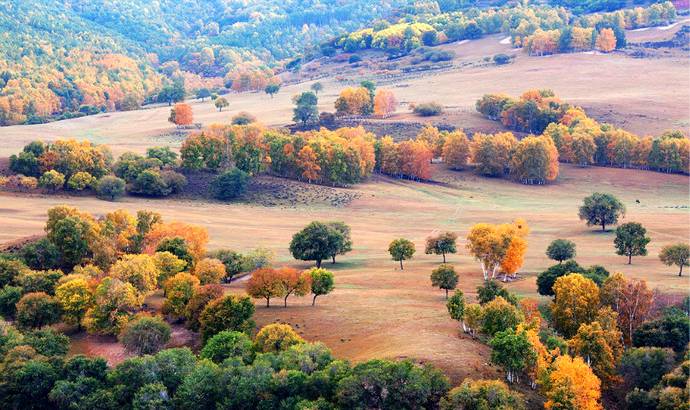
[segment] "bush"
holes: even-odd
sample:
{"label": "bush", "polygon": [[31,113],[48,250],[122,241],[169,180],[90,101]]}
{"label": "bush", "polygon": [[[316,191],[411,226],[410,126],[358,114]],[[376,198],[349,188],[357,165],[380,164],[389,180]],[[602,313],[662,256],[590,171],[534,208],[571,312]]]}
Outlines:
{"label": "bush", "polygon": [[40,165],[37,156],[31,152],[27,152],[25,147],[25,151],[21,152],[17,155],[10,155],[10,169],[13,173],[18,174],[35,177],[40,176]]}
{"label": "bush", "polygon": [[53,324],[58,322],[60,318],[60,306],[58,301],[53,297],[43,292],[26,293],[16,305],[16,321],[19,326],[23,328],[38,328],[47,325]]}
{"label": "bush", "polygon": [[249,179],[249,175],[245,172],[237,168],[232,169],[232,170],[224,172],[214,179],[211,185],[211,192],[214,198],[222,200],[227,200],[235,198],[243,193],[246,189]]}
{"label": "bush", "polygon": [[250,298],[246,296],[241,297],[233,295],[229,295],[217,299],[209,303],[202,312],[200,316],[200,330],[202,337],[204,343],[214,335],[226,330],[232,330],[244,332],[250,331],[254,326],[254,322],[252,319],[255,309],[254,305]]}
{"label": "bush", "polygon": [[429,61],[434,63],[444,61],[450,61],[455,57],[455,53],[451,51],[435,50],[434,50],[423,53],[423,61]]}
{"label": "bush", "polygon": [[130,192],[141,195],[156,197],[163,197],[171,194],[180,192],[187,183],[186,179],[183,175],[173,171],[160,171],[153,169],[146,169],[138,175],[132,184]]}
{"label": "bush", "polygon": [[247,125],[256,122],[256,117],[249,113],[242,111],[244,112],[239,112],[239,113],[232,117],[232,124],[235,125]]}
{"label": "bush", "polygon": [[119,340],[124,346],[127,351],[135,353],[138,355],[154,354],[161,350],[169,341],[171,336],[171,329],[169,325],[159,317],[147,316],[141,316],[132,320],[124,326],[119,336]]}
{"label": "bush", "polygon": [[200,357],[204,359],[208,359],[216,363],[222,363],[225,359],[232,358],[240,358],[243,363],[247,364],[251,362],[253,358],[252,343],[251,339],[243,333],[234,331],[223,331],[210,338],[200,353]]}
{"label": "bush", "polygon": [[14,286],[7,285],[0,289],[0,316],[8,319],[14,317],[16,312],[16,305],[21,298],[22,294],[22,288]]}
{"label": "bush", "polygon": [[96,186],[96,190],[98,197],[112,201],[124,195],[125,191],[125,181],[122,179],[111,175],[107,175],[98,180]]}
{"label": "bush", "polygon": [[493,60],[495,64],[499,65],[503,65],[507,64],[511,62],[511,57],[505,54],[498,54],[493,56]]}
{"label": "bush", "polygon": [[81,191],[87,188],[93,188],[97,180],[92,175],[87,172],[80,171],[71,176],[67,182],[68,188],[75,191]]}
{"label": "bush", "polygon": [[30,268],[40,270],[56,269],[56,268],[60,267],[60,260],[61,254],[56,245],[46,238],[43,238],[37,241],[27,244],[19,251],[19,254],[22,259]]}
{"label": "bush", "polygon": [[294,331],[292,327],[286,324],[270,324],[263,327],[256,335],[254,345],[254,349],[258,352],[266,353],[269,352],[279,352],[285,350],[294,345],[304,343],[306,342]]}
{"label": "bush", "polygon": [[150,159],[156,159],[164,166],[173,166],[176,164],[178,155],[168,147],[153,147],[147,149],[147,157]]}
{"label": "bush", "polygon": [[355,54],[353,54],[349,57],[348,62],[349,64],[353,64],[361,61],[362,59],[359,55]]}
{"label": "bush", "polygon": [[55,170],[51,170],[46,172],[39,178],[38,182],[40,187],[55,191],[63,187],[65,183],[65,176],[61,173]]}
{"label": "bush", "polygon": [[429,103],[425,103],[414,106],[413,111],[416,114],[424,117],[440,115],[443,111],[443,107],[440,104],[433,102]]}
{"label": "bush", "polygon": [[518,410],[526,408],[524,399],[519,393],[511,391],[506,384],[498,380],[478,380],[466,379],[462,385],[451,390],[440,402],[440,408],[444,410],[467,409],[509,409]]}

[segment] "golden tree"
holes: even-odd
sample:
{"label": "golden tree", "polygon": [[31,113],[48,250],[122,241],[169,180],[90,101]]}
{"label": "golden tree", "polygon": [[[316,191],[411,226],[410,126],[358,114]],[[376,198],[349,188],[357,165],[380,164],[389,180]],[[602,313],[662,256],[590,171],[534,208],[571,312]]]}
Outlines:
{"label": "golden tree", "polygon": [[154,260],[150,255],[142,254],[131,254],[125,255],[112,266],[109,273],[113,277],[133,285],[142,296],[151,292],[157,288],[159,272]]}
{"label": "golden tree", "polygon": [[470,155],[470,143],[465,133],[461,130],[458,130],[451,132],[446,135],[442,151],[442,159],[449,168],[458,170],[466,168]]}
{"label": "golden tree", "polygon": [[544,406],[547,410],[566,409],[591,410],[601,410],[603,408],[600,402],[601,394],[601,382],[583,360],[579,357],[572,358],[567,355],[556,357],[553,365],[553,369],[549,376],[549,381],[546,393],[547,401]]}
{"label": "golden tree", "polygon": [[212,258],[204,258],[195,265],[193,272],[196,277],[199,278],[201,285],[220,283],[220,282],[226,275],[225,265],[220,260]]}
{"label": "golden tree", "polygon": [[555,297],[551,305],[552,318],[554,327],[566,337],[572,337],[577,331],[581,325],[590,323],[596,319],[600,301],[599,289],[593,281],[577,273],[573,273],[558,278],[553,287]]}
{"label": "golden tree", "polygon": [[398,103],[393,92],[389,90],[383,89],[378,89],[374,101],[374,114],[381,116],[387,116],[395,111]]}
{"label": "golden tree", "polygon": [[599,33],[596,40],[596,48],[600,51],[607,53],[613,51],[616,47],[616,40],[614,32],[611,28],[603,28]]}

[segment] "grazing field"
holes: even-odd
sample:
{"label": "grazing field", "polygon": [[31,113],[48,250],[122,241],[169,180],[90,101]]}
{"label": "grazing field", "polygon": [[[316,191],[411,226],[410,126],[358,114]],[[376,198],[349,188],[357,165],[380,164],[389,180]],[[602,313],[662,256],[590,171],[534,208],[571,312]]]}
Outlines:
{"label": "grazing field", "polygon": [[[500,92],[515,96],[531,88],[551,88],[563,100],[582,106],[599,122],[609,122],[641,135],[658,135],[669,128],[688,128],[687,90],[690,85],[688,58],[633,58],[622,54],[604,55],[588,53],[565,54],[543,57],[531,57],[500,42],[502,36],[490,36],[482,39],[442,46],[456,52],[457,58],[452,69],[422,76],[398,77],[388,80],[371,75],[365,70],[353,70],[349,75],[353,81],[372,77],[382,87],[392,88],[401,104],[392,120],[420,120],[410,114],[406,103],[436,101],[446,106],[446,113],[432,121],[480,131],[493,131],[497,125],[481,117],[474,109],[475,101],[484,94]],[[3,127],[0,131],[0,157],[10,156],[31,140],[39,138],[49,140],[64,137],[86,138],[96,142],[109,144],[117,155],[127,150],[142,151],[153,145],[179,145],[184,138],[167,120],[170,108],[164,104],[137,111],[108,113],[39,125]],[[311,82],[283,86],[274,99],[263,93],[229,94],[230,106],[220,113],[211,102],[192,102],[196,122],[208,125],[215,122],[228,122],[238,111],[248,111],[268,126],[282,126],[292,122],[292,95],[308,89]],[[344,85],[331,77],[321,80],[325,90],[319,94],[319,110],[333,111],[333,103]],[[517,56],[514,63],[504,66],[482,63],[483,58],[498,53],[509,53]],[[324,64],[320,69],[334,75],[346,67]],[[657,29],[651,29],[655,32],[668,33]]]}
{"label": "grazing field", "polygon": [[[663,245],[684,240],[690,236],[688,177],[633,170],[601,168],[578,168],[562,164],[559,182],[546,186],[525,186],[502,180],[477,177],[467,172],[450,172],[438,165],[434,168],[434,183],[409,182],[380,177],[346,191],[359,194],[348,204],[340,208],[310,201],[309,195],[303,195],[301,204],[268,207],[242,203],[227,204],[189,200],[148,200],[129,197],[115,203],[82,197],[0,195],[0,242],[42,232],[47,208],[66,203],[99,215],[118,208],[134,211],[144,208],[161,212],[165,219],[196,223],[209,229],[211,248],[232,248],[242,251],[261,246],[275,251],[277,263],[306,268],[310,264],[293,261],[287,249],[291,235],[312,220],[342,220],[351,226],[354,250],[332,266],[336,276],[336,289],[333,294],[317,299],[317,308],[310,307],[310,298],[291,298],[287,309],[280,307],[264,308],[261,301],[257,301],[256,319],[259,326],[275,321],[288,322],[307,339],[324,341],[338,356],[357,361],[377,357],[410,357],[434,363],[447,370],[455,381],[469,375],[496,376],[496,369],[488,365],[490,349],[459,331],[458,324],[448,317],[442,292],[430,286],[429,273],[440,261],[440,256],[423,255],[423,240],[434,232],[452,230],[464,238],[470,226],[478,222],[506,222],[518,217],[525,218],[530,225],[529,248],[519,280],[506,286],[522,295],[536,296],[535,275],[552,263],[543,254],[552,239],[565,238],[575,241],[581,265],[600,264],[611,270],[647,280],[651,286],[667,292],[681,293],[687,289],[687,279],[677,277],[675,268],[663,266],[656,256]],[[630,267],[625,257],[615,255],[612,233],[601,233],[578,220],[577,211],[583,197],[597,191],[611,192],[622,200],[629,210],[624,220],[642,222],[652,239],[647,257],[635,257]],[[480,267],[468,254],[462,241],[459,254],[450,256],[449,263],[456,265],[460,275],[460,288],[472,299],[482,279]],[[387,253],[388,242],[400,236],[415,241],[417,252],[402,272]],[[121,349],[91,347],[86,350],[121,358]],[[243,292],[245,283],[238,281],[229,286],[230,292]],[[89,344],[103,343],[102,339],[90,337]]]}

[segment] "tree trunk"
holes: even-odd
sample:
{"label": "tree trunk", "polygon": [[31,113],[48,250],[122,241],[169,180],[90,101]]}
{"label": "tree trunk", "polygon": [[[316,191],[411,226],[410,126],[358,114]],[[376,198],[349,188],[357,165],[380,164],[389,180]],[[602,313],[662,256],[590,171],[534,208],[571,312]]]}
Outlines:
{"label": "tree trunk", "polygon": [[601,225],[602,227],[602,231],[605,232],[605,224],[603,221]]}
{"label": "tree trunk", "polygon": [[446,261],[446,257],[445,253],[442,253],[443,257],[443,262],[445,265]]}
{"label": "tree trunk", "polygon": [[628,265],[632,265],[631,264],[632,253],[631,252],[628,256],[629,260],[628,258]]}
{"label": "tree trunk", "polygon": [[332,255],[332,264],[335,264],[336,262],[336,255],[334,255],[336,254]]}
{"label": "tree trunk", "polygon": [[287,299],[289,296],[289,294],[285,296],[284,301],[284,307],[287,308]]}
{"label": "tree trunk", "polygon": [[447,301],[448,298],[448,294],[449,290],[447,289],[445,289],[445,297]]}
{"label": "tree trunk", "polygon": [[313,298],[312,302],[312,306],[315,306],[315,302],[316,298],[318,295],[314,295]]}
{"label": "tree trunk", "polygon": [[403,261],[402,259],[398,262],[400,262],[400,268],[401,270],[405,269],[403,267]]}
{"label": "tree trunk", "polygon": [[270,308],[270,298],[266,298],[266,307],[269,308]]}
{"label": "tree trunk", "polygon": [[682,276],[683,264],[684,263],[681,263],[679,272],[678,276],[680,277]]}
{"label": "tree trunk", "polygon": [[317,259],[316,262],[316,267],[319,268],[321,267],[321,264],[322,260],[321,259]]}

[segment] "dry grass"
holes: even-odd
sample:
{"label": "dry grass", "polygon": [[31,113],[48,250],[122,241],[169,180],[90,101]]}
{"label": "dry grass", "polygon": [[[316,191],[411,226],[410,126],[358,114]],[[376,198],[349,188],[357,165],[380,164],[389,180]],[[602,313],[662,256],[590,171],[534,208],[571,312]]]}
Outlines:
{"label": "dry grass", "polygon": [[[186,221],[208,227],[212,248],[226,247],[244,251],[261,246],[275,250],[277,262],[307,269],[309,263],[294,262],[287,250],[291,235],[312,220],[342,220],[352,226],[354,250],[334,264],[337,287],[333,294],[317,299],[317,307],[311,308],[309,298],[291,298],[287,309],[278,307],[267,309],[258,300],[256,318],[259,326],[276,321],[291,323],[306,339],[323,341],[340,357],[357,360],[379,357],[409,357],[431,362],[443,368],[457,381],[466,376],[493,376],[496,370],[488,366],[489,348],[459,333],[457,324],[448,318],[442,292],[430,286],[429,273],[441,258],[423,254],[423,242],[426,236],[438,231],[451,230],[464,237],[471,225],[478,222],[504,222],[523,216],[530,225],[529,249],[522,272],[524,279],[507,285],[522,295],[536,296],[535,274],[551,263],[543,254],[547,244],[555,238],[567,238],[577,242],[579,263],[600,264],[611,270],[646,279],[651,285],[666,291],[686,291],[688,279],[675,277],[675,269],[661,265],[656,256],[663,245],[690,237],[688,177],[631,170],[563,166],[560,181],[550,186],[528,187],[502,180],[481,178],[466,172],[449,172],[436,165],[434,176],[438,183],[417,183],[378,177],[358,187],[360,197],[341,209],[324,205],[304,206],[264,207],[247,204],[226,204],[197,201],[151,200],[129,198],[113,203],[86,197],[74,198],[49,196],[33,197],[0,195],[0,242],[42,232],[47,208],[65,202],[98,215],[121,207],[133,211],[144,208],[160,211],[165,219]],[[612,192],[629,207],[625,221],[639,221],[646,226],[652,238],[648,256],[634,258],[631,267],[625,264],[626,258],[614,254],[612,233],[600,233],[577,220],[577,209],[583,197],[595,191]],[[461,274],[460,287],[471,299],[482,280],[479,266],[460,245],[460,254],[448,258]],[[417,255],[400,271],[386,252],[388,242],[397,237],[407,237],[417,244]],[[242,282],[229,286],[232,292],[243,292]]]}

